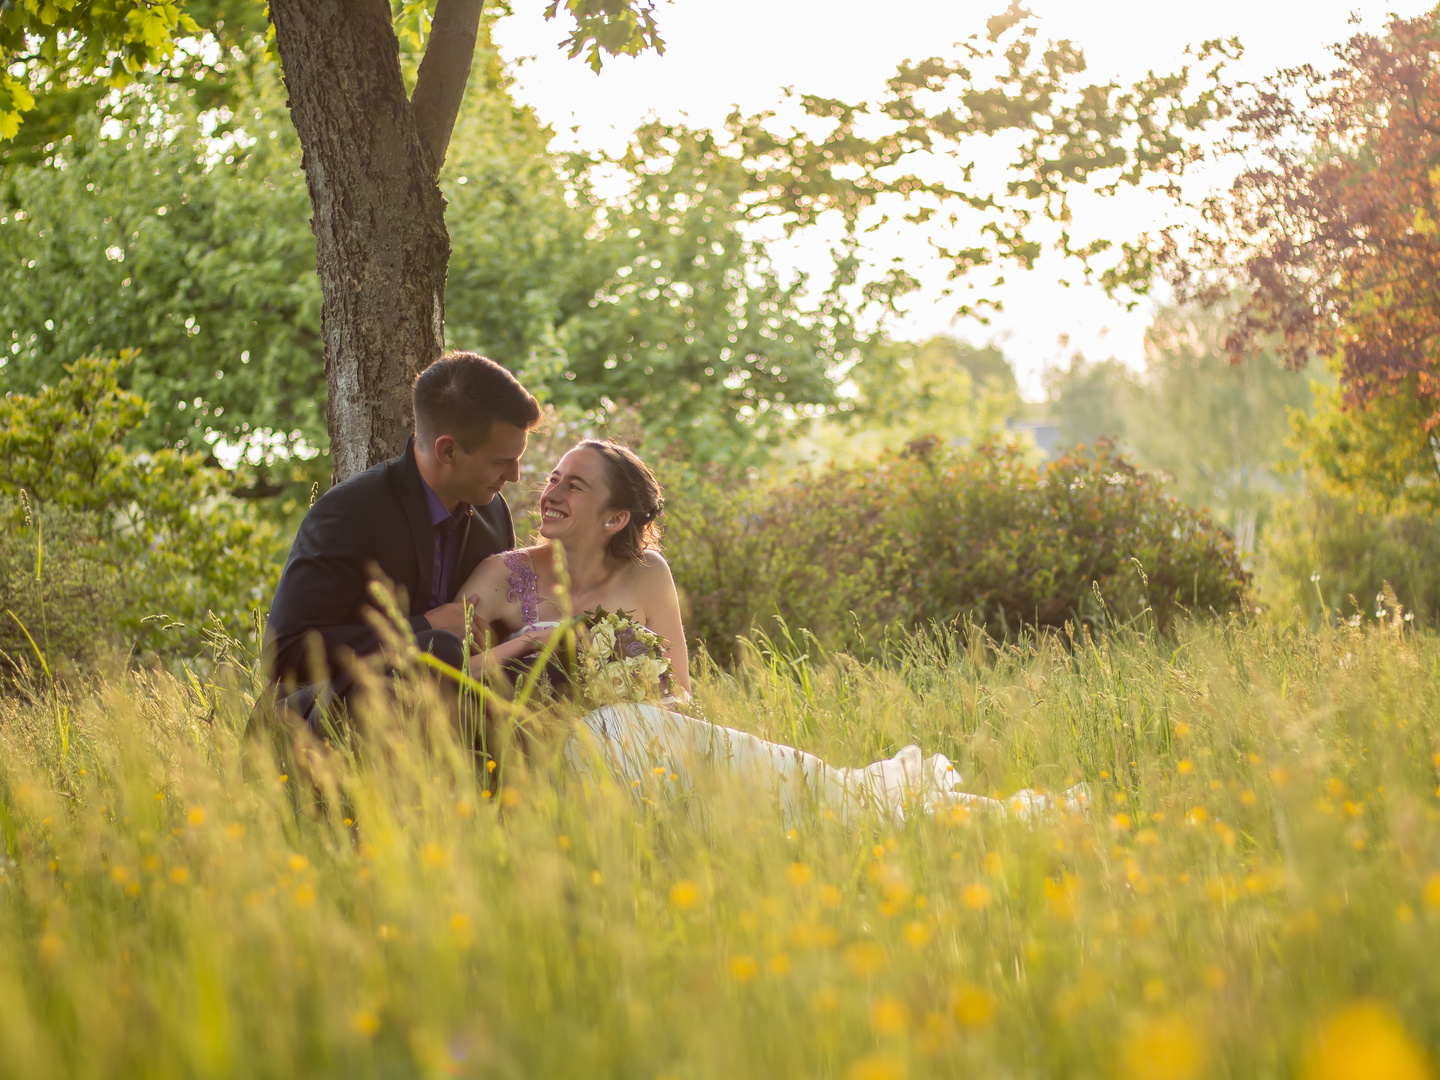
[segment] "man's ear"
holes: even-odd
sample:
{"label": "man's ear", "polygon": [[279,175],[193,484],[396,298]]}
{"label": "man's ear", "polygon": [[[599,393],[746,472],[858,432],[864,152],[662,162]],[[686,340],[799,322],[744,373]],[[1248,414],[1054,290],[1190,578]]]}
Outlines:
{"label": "man's ear", "polygon": [[453,435],[443,434],[435,438],[432,448],[433,455],[439,463],[448,465],[453,462],[457,445]]}

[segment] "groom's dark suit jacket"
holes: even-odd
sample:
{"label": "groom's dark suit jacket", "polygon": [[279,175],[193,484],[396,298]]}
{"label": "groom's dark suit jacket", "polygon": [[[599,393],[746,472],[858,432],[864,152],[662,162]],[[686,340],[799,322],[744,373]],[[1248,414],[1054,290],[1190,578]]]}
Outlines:
{"label": "groom's dark suit jacket", "polygon": [[[271,678],[296,685],[317,682],[325,674],[309,670],[307,637],[313,630],[322,639],[330,672],[340,671],[350,656],[378,651],[380,640],[365,618],[368,582],[379,573],[393,582],[415,632],[430,629],[423,613],[429,609],[434,569],[434,536],[424,486],[415,462],[413,438],[403,455],[381,463],[333,487],[314,503],[300,526],[272,602],[266,632],[267,664]],[[462,537],[451,581],[456,590],[485,557],[515,547],[515,534],[508,506],[498,494],[487,506],[472,508],[460,527]]]}

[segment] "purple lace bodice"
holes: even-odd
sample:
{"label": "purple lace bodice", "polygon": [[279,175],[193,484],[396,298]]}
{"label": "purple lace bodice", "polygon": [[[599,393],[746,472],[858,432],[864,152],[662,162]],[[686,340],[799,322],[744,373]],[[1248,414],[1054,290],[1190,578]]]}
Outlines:
{"label": "purple lace bodice", "polygon": [[523,625],[527,627],[537,623],[540,598],[538,591],[538,578],[528,553],[522,550],[512,550],[503,553],[502,557],[508,573],[508,601],[520,603]]}

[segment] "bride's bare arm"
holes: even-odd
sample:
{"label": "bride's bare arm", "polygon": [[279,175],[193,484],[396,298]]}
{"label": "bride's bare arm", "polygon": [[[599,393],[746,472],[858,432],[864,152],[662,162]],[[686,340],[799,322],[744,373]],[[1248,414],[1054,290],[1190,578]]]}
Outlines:
{"label": "bride's bare arm", "polygon": [[658,552],[647,551],[643,558],[644,611],[648,628],[665,639],[674,682],[688,696],[691,691],[688,663],[688,655],[677,590],[668,564]]}
{"label": "bride's bare arm", "polygon": [[[517,626],[522,620],[518,602],[510,600],[509,571],[501,554],[482,560],[456,595],[466,596],[475,604],[478,616],[494,632],[495,638],[501,637],[503,626]],[[549,631],[537,631],[533,634],[506,641],[492,640],[487,648],[472,659],[472,671],[478,672],[488,664],[492,666],[501,661],[521,658],[542,649],[548,640]]]}
{"label": "bride's bare arm", "polygon": [[496,554],[481,561],[455,594],[457,598],[466,596],[476,607],[478,616],[488,623],[509,621],[512,605],[508,599],[508,572],[501,555]]}

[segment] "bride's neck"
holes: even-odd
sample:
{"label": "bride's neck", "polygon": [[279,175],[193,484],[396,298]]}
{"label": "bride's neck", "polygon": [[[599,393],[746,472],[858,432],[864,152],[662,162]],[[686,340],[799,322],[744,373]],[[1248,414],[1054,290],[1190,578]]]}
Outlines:
{"label": "bride's neck", "polygon": [[616,564],[604,548],[574,547],[562,543],[563,556],[570,581],[571,594],[582,594],[603,584],[614,572]]}

